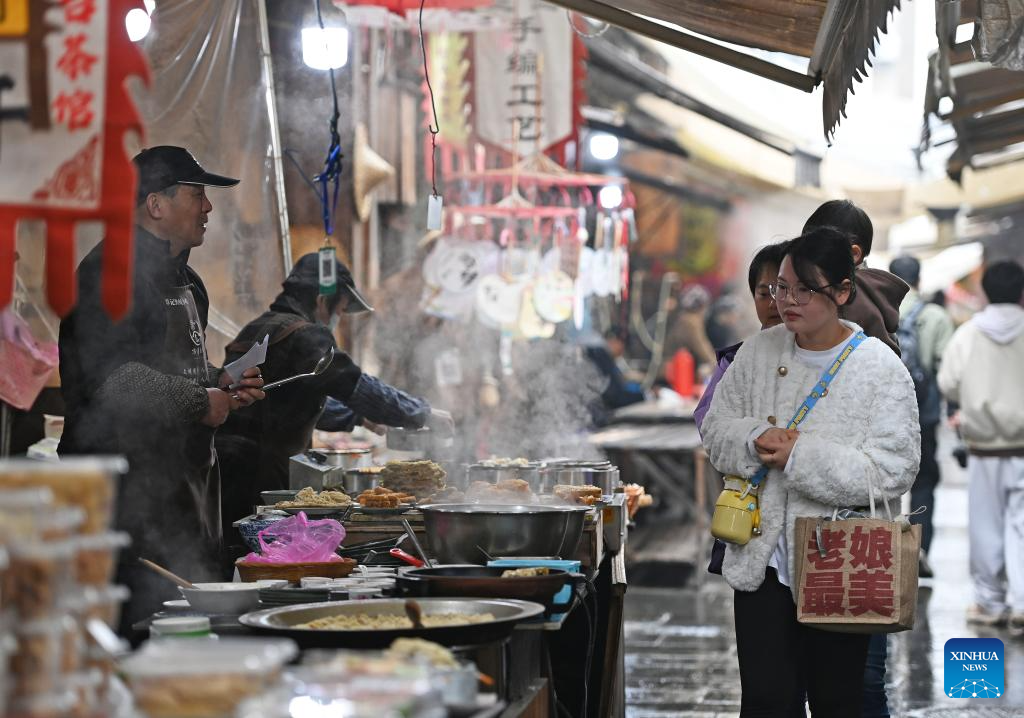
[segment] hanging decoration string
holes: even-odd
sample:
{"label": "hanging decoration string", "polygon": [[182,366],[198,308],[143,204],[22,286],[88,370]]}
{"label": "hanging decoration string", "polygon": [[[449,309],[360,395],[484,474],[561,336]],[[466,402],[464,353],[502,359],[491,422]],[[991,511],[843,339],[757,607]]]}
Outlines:
{"label": "hanging decoration string", "polygon": [[[333,107],[333,113],[329,122],[330,143],[324,162],[323,171],[313,178],[318,185],[325,232],[325,242],[333,234],[336,209],[339,195],[343,156],[338,129],[340,115],[334,68],[329,68]],[[321,31],[326,30],[322,16],[320,0],[314,0],[316,9],[318,23]]]}
{"label": "hanging decoration string", "polygon": [[438,196],[436,181],[436,153],[437,149],[436,138],[440,131],[434,94],[429,76],[428,62],[425,45],[423,22],[423,13],[426,0],[420,0],[420,4],[418,20],[419,37],[423,59],[424,75],[430,99],[434,123],[427,126],[431,135],[431,172],[432,194],[434,198]]}

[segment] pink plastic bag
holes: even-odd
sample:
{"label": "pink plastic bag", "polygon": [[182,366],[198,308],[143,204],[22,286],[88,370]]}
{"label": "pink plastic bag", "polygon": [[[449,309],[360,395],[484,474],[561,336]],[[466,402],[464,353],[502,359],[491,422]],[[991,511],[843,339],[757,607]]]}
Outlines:
{"label": "pink plastic bag", "polygon": [[30,332],[28,324],[11,310],[2,310],[0,314],[0,368],[0,399],[22,410],[29,410],[58,364],[58,349],[56,343],[36,341]]}
{"label": "pink plastic bag", "polygon": [[[277,522],[259,532],[258,537],[262,553],[250,553],[244,560],[248,562],[261,563],[304,563],[341,561],[341,559],[335,552],[345,537],[345,529],[338,521],[331,519],[309,521],[304,511],[296,515]],[[269,543],[266,539],[273,539]]]}

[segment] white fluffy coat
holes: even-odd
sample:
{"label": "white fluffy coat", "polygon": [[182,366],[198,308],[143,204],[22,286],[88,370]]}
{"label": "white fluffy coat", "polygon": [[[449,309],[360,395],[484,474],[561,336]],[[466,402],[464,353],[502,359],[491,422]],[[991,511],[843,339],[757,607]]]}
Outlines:
{"label": "white fluffy coat", "polygon": [[[912,486],[920,462],[920,430],[914,384],[900,359],[879,340],[869,337],[850,355],[833,381],[827,395],[819,401],[799,427],[801,434],[793,449],[787,472],[772,469],[760,488],[761,533],[744,546],[728,545],[722,573],[731,587],[743,591],[755,591],[763,582],[765,571],[783,529],[787,531],[790,575],[794,575],[794,519],[830,515],[833,509],[869,505],[869,479],[877,496],[889,498],[894,517],[899,509],[898,498]],[[761,464],[750,447],[748,438],[772,427],[766,418],[773,416],[784,429],[821,374],[796,359],[794,335],[782,325],[764,331],[745,341],[718,386],[702,427],[704,445],[712,464],[724,474],[752,477]],[[784,377],[778,371],[783,365],[787,370]],[[843,322],[858,332],[859,326]]]}

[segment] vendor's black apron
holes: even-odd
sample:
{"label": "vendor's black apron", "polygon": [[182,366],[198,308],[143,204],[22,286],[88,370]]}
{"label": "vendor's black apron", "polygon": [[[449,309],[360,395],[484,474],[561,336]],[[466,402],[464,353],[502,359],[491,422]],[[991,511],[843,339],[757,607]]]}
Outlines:
{"label": "vendor's black apron", "polygon": [[[210,375],[203,328],[190,286],[169,287],[164,298],[166,317],[166,330],[163,355],[160,369],[167,374],[183,376],[204,387],[210,387]],[[187,484],[205,539],[218,544],[221,538],[219,477],[215,464],[216,455],[213,444],[213,430],[199,423],[189,434],[185,446],[185,459],[194,470],[187,472]]]}

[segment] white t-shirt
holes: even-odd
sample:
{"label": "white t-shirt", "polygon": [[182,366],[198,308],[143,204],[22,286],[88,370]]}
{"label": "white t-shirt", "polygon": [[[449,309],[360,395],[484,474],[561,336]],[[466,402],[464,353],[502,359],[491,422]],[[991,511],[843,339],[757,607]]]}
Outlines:
{"label": "white t-shirt", "polygon": [[[804,349],[796,345],[795,350],[796,359],[807,366],[818,370],[823,373],[832,363],[836,357],[849,341],[849,336],[839,344],[827,350],[816,351]],[[779,582],[783,585],[790,587],[787,533],[783,530],[768,565],[776,569]],[[786,472],[790,468],[787,463]],[[786,517],[783,518],[785,526]],[[811,387],[807,387],[809,393]]]}

